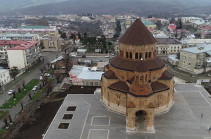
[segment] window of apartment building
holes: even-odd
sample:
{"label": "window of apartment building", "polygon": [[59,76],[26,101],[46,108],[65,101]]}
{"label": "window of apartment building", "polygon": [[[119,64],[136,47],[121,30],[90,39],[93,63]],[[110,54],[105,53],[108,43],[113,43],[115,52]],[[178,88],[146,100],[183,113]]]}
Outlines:
{"label": "window of apartment building", "polygon": [[95,86],[98,86],[98,82],[95,82]]}
{"label": "window of apartment building", "polygon": [[93,86],[93,82],[90,82],[90,85]]}
{"label": "window of apartment building", "polygon": [[89,84],[90,83],[86,82],[86,85],[89,86]]}

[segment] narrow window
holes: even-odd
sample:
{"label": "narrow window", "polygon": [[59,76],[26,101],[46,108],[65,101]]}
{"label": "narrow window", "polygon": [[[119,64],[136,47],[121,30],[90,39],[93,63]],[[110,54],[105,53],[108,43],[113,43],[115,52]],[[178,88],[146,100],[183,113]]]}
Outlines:
{"label": "narrow window", "polygon": [[148,57],[148,52],[146,52],[145,55],[145,59],[149,58]]}
{"label": "narrow window", "polygon": [[128,58],[128,52],[126,52],[126,58]]}
{"label": "narrow window", "polygon": [[130,57],[132,60],[132,52],[130,52]]}
{"label": "narrow window", "polygon": [[139,54],[139,58],[141,61],[142,57],[142,53]]}
{"label": "narrow window", "polygon": [[135,53],[135,59],[138,59],[138,53]]}
{"label": "narrow window", "polygon": [[149,52],[149,58],[151,58],[151,52]]}

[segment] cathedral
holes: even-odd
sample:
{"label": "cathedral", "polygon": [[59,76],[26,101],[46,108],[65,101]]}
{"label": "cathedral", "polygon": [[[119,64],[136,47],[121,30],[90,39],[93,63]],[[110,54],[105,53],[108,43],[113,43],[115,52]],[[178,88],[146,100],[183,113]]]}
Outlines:
{"label": "cathedral", "polygon": [[157,44],[156,40],[145,26],[140,19],[136,19],[136,20],[131,26],[119,40],[119,51],[118,55],[110,60],[108,65],[106,65],[104,71],[106,72],[102,75],[101,90],[101,100],[104,105],[109,109],[116,112],[126,115],[127,131],[135,131],[139,130],[137,125],[141,122],[143,123],[143,128],[145,131],[154,132],[154,116],[163,113],[168,112],[173,104],[174,90],[174,81],[173,77],[167,70],[167,66],[163,60],[156,56],[156,48]]}

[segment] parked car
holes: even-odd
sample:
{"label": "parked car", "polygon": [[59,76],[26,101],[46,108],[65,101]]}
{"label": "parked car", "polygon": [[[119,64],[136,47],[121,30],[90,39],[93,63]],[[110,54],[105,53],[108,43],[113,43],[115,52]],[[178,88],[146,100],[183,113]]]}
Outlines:
{"label": "parked car", "polygon": [[110,58],[110,55],[106,55],[108,56],[105,56],[105,58]]}
{"label": "parked car", "polygon": [[43,75],[49,77],[51,75],[48,73],[46,73]]}
{"label": "parked car", "polygon": [[40,80],[43,80],[43,76],[40,76]]}
{"label": "parked car", "polygon": [[8,93],[8,95],[12,95],[15,91],[16,90],[9,90]]}
{"label": "parked car", "polygon": [[101,59],[102,60],[97,61],[100,62],[105,62],[105,61]]}
{"label": "parked car", "polygon": [[208,75],[210,78],[211,74],[211,73],[209,73]]}
{"label": "parked car", "polygon": [[36,86],[34,86],[32,90],[33,91],[35,91],[39,88]]}

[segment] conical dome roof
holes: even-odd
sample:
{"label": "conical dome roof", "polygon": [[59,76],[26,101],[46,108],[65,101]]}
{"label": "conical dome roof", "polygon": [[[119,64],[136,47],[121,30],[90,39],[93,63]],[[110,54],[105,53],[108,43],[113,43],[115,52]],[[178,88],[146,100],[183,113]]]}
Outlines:
{"label": "conical dome roof", "polygon": [[142,45],[153,44],[157,42],[156,40],[146,27],[142,22],[140,19],[136,19],[134,23],[131,26],[120,39],[119,42],[124,44],[135,45]]}

